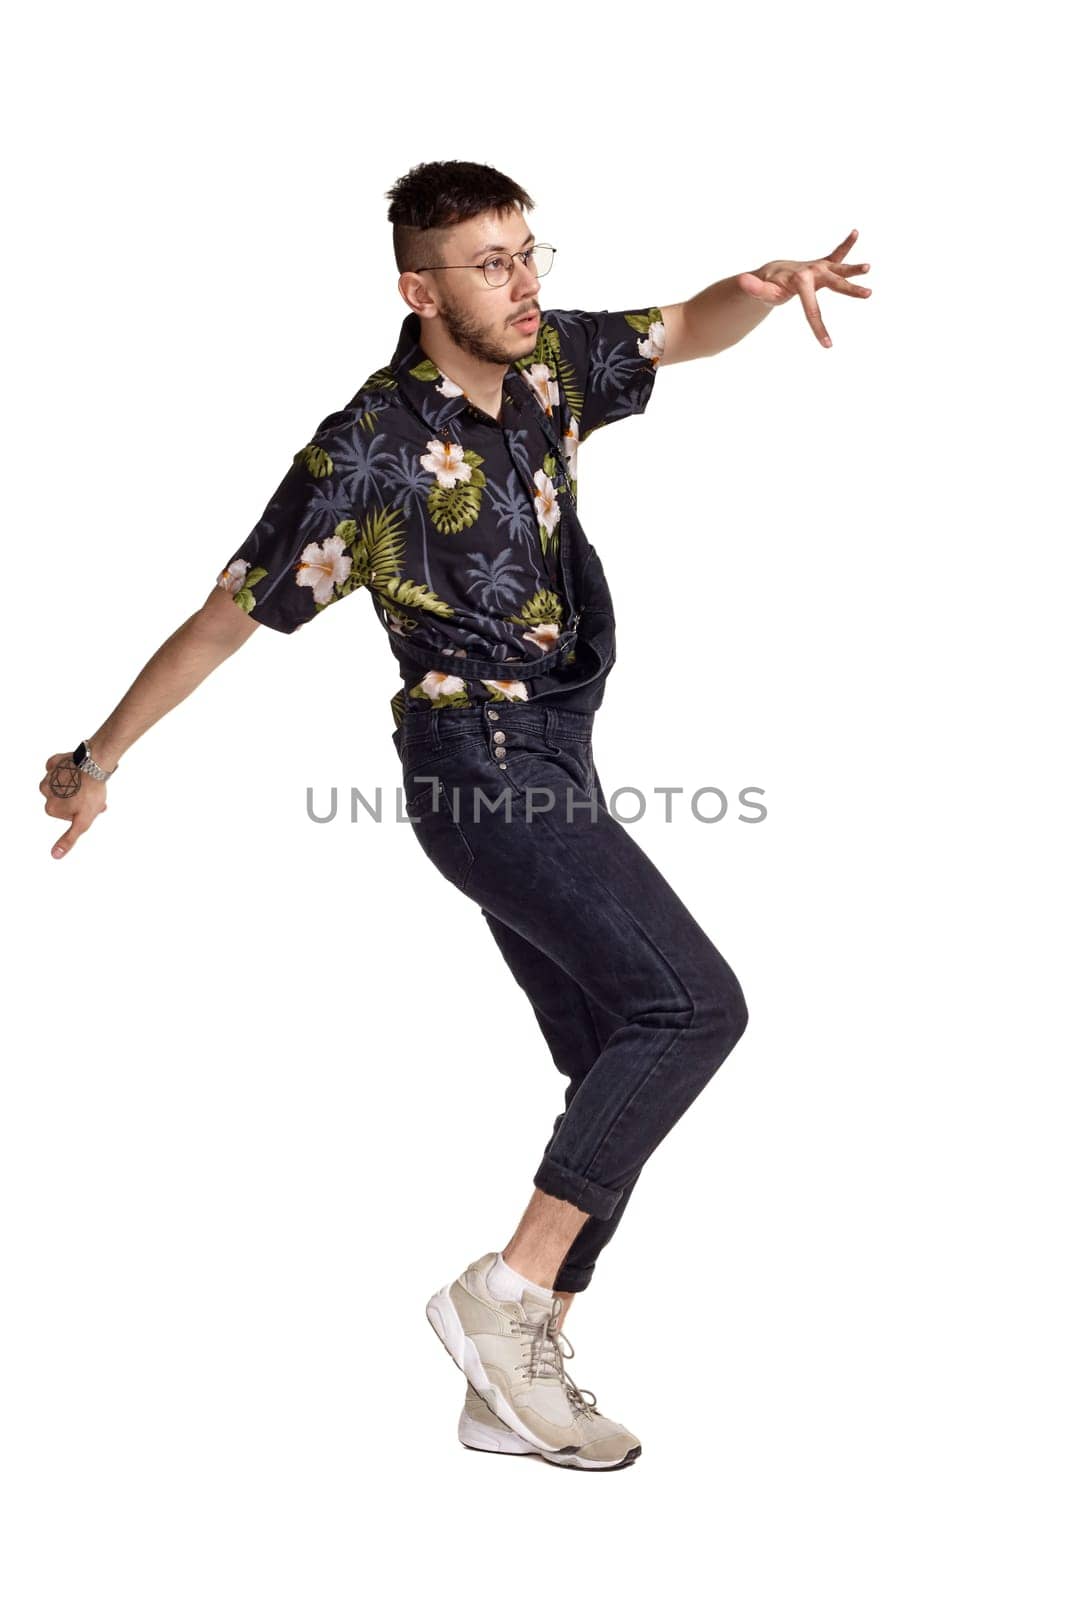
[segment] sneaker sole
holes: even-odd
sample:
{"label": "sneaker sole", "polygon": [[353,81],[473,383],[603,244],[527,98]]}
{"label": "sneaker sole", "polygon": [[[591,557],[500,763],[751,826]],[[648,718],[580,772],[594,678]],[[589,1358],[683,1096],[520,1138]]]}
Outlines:
{"label": "sneaker sole", "polygon": [[499,1419],[539,1452],[550,1452],[553,1456],[574,1455],[580,1447],[574,1444],[555,1451],[549,1442],[537,1437],[514,1409],[509,1400],[488,1377],[475,1344],[465,1333],[446,1285],[431,1297],[426,1307],[427,1319],[451,1357],[480,1396]]}
{"label": "sneaker sole", "polygon": [[552,1465],[581,1470],[617,1470],[631,1464],[641,1453],[641,1445],[633,1446],[622,1459],[611,1462],[590,1461],[566,1452],[551,1452],[529,1446],[523,1441],[493,1430],[465,1416],[459,1430],[459,1439],[465,1448],[487,1453],[499,1453],[524,1456],[535,1455]]}

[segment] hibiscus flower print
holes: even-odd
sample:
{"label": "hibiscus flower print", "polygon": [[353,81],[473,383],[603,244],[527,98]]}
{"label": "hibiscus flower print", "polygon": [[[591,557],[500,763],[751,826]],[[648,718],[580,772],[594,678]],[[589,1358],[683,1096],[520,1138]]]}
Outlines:
{"label": "hibiscus flower print", "polygon": [[235,559],[218,575],[217,586],[231,593],[238,591],[243,587],[246,573],[248,572],[250,564],[247,560]]}
{"label": "hibiscus flower print", "polygon": [[460,445],[432,438],[428,443],[428,452],[420,457],[420,463],[426,471],[434,473],[440,487],[451,488],[458,482],[468,482],[471,476],[471,466],[464,461],[464,451]]}
{"label": "hibiscus flower print", "polygon": [[546,414],[551,415],[555,406],[559,404],[559,387],[551,369],[546,363],[534,363],[522,369],[522,374],[532,390]]}
{"label": "hibiscus flower print", "polygon": [[649,322],[646,339],[638,340],[637,347],[641,356],[657,364],[665,350],[665,324],[660,320]]}
{"label": "hibiscus flower print", "polygon": [[449,695],[457,693],[465,688],[466,680],[460,677],[437,671],[429,671],[423,675],[420,681],[421,687],[432,700],[436,700],[442,695]]}
{"label": "hibiscus flower print", "polygon": [[537,470],[534,475],[534,482],[536,490],[535,501],[539,526],[550,534],[560,521],[561,511],[557,501],[555,486],[551,478],[542,470]]}
{"label": "hibiscus flower print", "polygon": [[480,679],[481,683],[492,690],[496,691],[506,699],[510,701],[528,699],[528,688],[523,680],[502,680]]}
{"label": "hibiscus flower print", "polygon": [[311,587],[316,604],[324,605],[334,598],[334,586],[344,582],[351,570],[352,558],[346,553],[343,540],[335,534],[320,543],[313,542],[306,546],[296,571],[296,585]]}
{"label": "hibiscus flower print", "polygon": [[558,645],[559,626],[557,622],[544,622],[537,625],[534,629],[525,631],[521,638],[536,643],[544,652]]}
{"label": "hibiscus flower print", "polygon": [[561,436],[561,446],[567,470],[571,478],[576,478],[576,467],[578,451],[579,437],[578,425],[576,419],[571,417],[566,430]]}

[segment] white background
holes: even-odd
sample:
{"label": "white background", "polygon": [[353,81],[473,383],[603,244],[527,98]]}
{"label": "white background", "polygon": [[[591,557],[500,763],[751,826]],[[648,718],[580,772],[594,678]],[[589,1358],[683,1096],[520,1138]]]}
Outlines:
{"label": "white background", "polygon": [[[1062,1471],[1061,626],[1061,259],[1052,60],[1036,9],[796,7],[607,9],[138,7],[107,5],[21,13],[7,37],[5,760],[6,1048],[0,1128],[1,1584],[12,1600],[313,1596],[518,1589],[633,1595],[684,1585],[733,1599],[1062,1595]],[[125,754],[104,814],[62,862],[37,788],[47,758],[95,730],[157,647],[202,601],[313,427],[392,354],[401,315],[384,193],[416,161],[485,160],[531,191],[533,229],[559,249],[543,306],[619,309],[672,302],[770,258],[823,256],[855,226],[870,300],[819,294],[833,348],[821,348],[795,299],[721,357],[661,369],[647,413],[602,433],[581,455],[582,516],[613,586],[620,651],[595,732],[603,783],[765,788],[765,823],[664,821],[657,801],[633,830],[740,976],[752,1019],[737,1049],[649,1163],[625,1220],[568,1320],[573,1376],[644,1443],[635,1467],[602,1478],[462,1450],[455,1433],[464,1385],[423,1316],[428,1295],[514,1231],[564,1086],[476,907],[434,874],[405,823],[310,823],[306,787],[396,787],[388,700],[400,678],[365,595],[291,637],[263,630]]]}

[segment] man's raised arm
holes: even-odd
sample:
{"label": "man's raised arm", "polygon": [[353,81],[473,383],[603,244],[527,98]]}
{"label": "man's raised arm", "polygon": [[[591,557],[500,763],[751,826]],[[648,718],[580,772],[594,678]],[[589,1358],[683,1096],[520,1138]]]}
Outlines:
{"label": "man's raised arm", "polygon": [[660,366],[714,355],[736,344],[762,322],[769,311],[798,294],[812,332],[825,348],[832,345],[821,316],[816,294],[821,287],[855,298],[869,298],[872,289],[848,281],[857,274],[868,272],[870,263],[847,263],[844,258],[859,236],[854,228],[827,256],[809,261],[775,259],[754,270],[717,281],[689,299],[660,308],[665,332],[665,349]]}

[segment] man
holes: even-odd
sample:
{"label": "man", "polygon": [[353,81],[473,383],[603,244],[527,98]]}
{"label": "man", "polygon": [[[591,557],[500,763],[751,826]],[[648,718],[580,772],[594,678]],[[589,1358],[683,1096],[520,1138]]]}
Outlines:
{"label": "man", "polygon": [[512,973],[530,1000],[556,1066],[568,1080],[564,1103],[535,1174],[532,1199],[504,1251],[487,1251],[427,1302],[427,1318],[469,1381],[458,1434],[470,1448],[539,1455],[554,1464],[602,1471],[630,1464],[641,1451],[637,1436],[604,1416],[564,1368],[562,1321],[617,1226],[645,1162],[741,1037],[748,1013],[735,975],[659,872],[607,809],[592,755],[591,729],[615,655],[614,614],[603,568],[577,517],[578,446],[598,428],[644,410],[661,366],[714,354],[748,334],[774,306],[798,293],[815,335],[828,346],[814,291],[869,294],[846,280],[867,267],[842,263],[855,234],[818,262],[778,261],[714,284],[683,303],[618,312],[544,311],[539,292],[556,252],[529,229],[530,196],[497,170],[473,162],[419,165],[389,191],[394,249],[406,313],[394,353],[298,452],[256,526],[224,566],[205,605],[169,638],[89,742],[47,760],[45,812],[71,822],[52,852],[61,857],[106,806],[106,782],[131,744],[264,624],[291,633],[357,588],[366,588],[403,675],[391,707],[408,811],[421,847],[448,882],[477,903]]}

